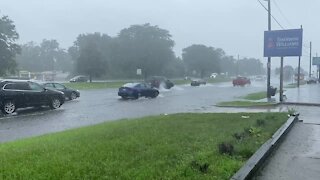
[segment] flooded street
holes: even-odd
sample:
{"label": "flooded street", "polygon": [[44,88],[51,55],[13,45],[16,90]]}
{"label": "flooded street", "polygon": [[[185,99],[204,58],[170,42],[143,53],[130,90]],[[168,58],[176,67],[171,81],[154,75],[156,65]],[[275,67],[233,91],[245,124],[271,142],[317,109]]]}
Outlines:
{"label": "flooded street", "polygon": [[[160,95],[154,99],[141,98],[137,100],[122,100],[117,95],[118,89],[108,89],[81,91],[81,97],[73,101],[67,101],[60,109],[54,110],[50,110],[44,107],[41,109],[28,109],[18,111],[17,114],[10,116],[2,116],[0,119],[0,141],[2,142],[59,131],[114,120],[164,114],[187,112],[212,112],[219,111],[219,108],[215,107],[216,103],[223,101],[229,101],[252,92],[263,91],[265,88],[263,82],[254,83],[250,86],[242,87],[233,87],[229,81],[228,83],[210,84],[198,87],[192,87],[189,85],[176,86],[169,90],[160,90]],[[229,109],[222,109],[225,113]],[[234,110],[230,109],[230,113]]]}
{"label": "flooded street", "polygon": [[[73,101],[67,101],[60,109],[54,110],[45,107],[38,109],[33,108],[20,110],[16,114],[8,116],[1,115],[0,120],[0,142],[4,142],[24,138],[95,124],[108,121],[130,118],[134,118],[153,115],[161,115],[184,112],[285,112],[289,109],[293,109],[301,113],[300,119],[304,122],[298,122],[293,128],[280,146],[267,163],[257,179],[267,180],[272,179],[318,179],[320,172],[320,121],[318,118],[319,107],[309,106],[280,106],[272,108],[219,108],[215,106],[217,102],[237,100],[241,96],[251,93],[265,90],[263,82],[253,82],[251,86],[243,87],[234,87],[229,83],[210,84],[198,87],[192,87],[189,85],[180,85],[168,90],[161,89],[158,97],[154,99],[141,98],[137,100],[122,100],[117,95],[117,89],[106,89],[81,91],[81,98]],[[297,101],[317,103],[320,98],[318,93],[319,85],[307,85],[297,89],[288,89],[286,93],[288,100],[293,102]]]}
{"label": "flooded street", "polygon": [[299,88],[292,88],[286,89],[285,93],[284,94],[286,95],[288,103],[289,102],[296,102],[315,103],[320,103],[320,97],[319,93],[320,85],[319,83],[317,84],[312,84],[304,85]]}

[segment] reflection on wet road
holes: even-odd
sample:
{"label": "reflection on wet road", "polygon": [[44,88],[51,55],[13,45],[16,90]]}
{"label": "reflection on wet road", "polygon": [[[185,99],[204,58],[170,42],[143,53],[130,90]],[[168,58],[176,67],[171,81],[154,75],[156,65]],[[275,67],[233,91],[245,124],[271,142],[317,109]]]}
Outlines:
{"label": "reflection on wet road", "polygon": [[[134,118],[152,115],[167,114],[185,112],[231,112],[248,111],[252,112],[269,111],[286,111],[285,107],[270,109],[241,109],[219,108],[214,106],[217,102],[234,100],[249,93],[265,90],[265,82],[253,82],[251,86],[243,87],[232,87],[232,83],[209,84],[205,86],[193,87],[186,85],[176,86],[169,90],[160,90],[159,98],[151,99],[141,98],[137,100],[122,100],[117,95],[117,89],[107,89],[82,91],[80,99],[72,101],[66,102],[60,109],[54,110],[44,107],[40,109],[36,109],[32,108],[28,109],[20,110],[14,115],[6,116],[0,115],[0,142],[9,141],[16,139],[60,131],[67,129],[90,125],[112,120],[127,118]],[[289,89],[285,92],[289,100],[296,96],[296,100],[303,100],[311,102],[320,102],[320,97],[318,93],[319,85],[308,85],[300,87],[300,90],[296,89]],[[309,114],[318,114],[318,110],[310,110]],[[304,111],[308,110],[304,107]]]}
{"label": "reflection on wet road", "polygon": [[309,85],[304,85],[299,88],[295,88],[287,89],[287,91],[285,93],[288,102],[296,102],[315,103],[320,103],[320,84],[307,84]]}
{"label": "reflection on wet road", "polygon": [[[246,87],[232,87],[232,83],[209,84],[205,86],[195,87],[188,85],[176,86],[169,90],[160,90],[159,98],[151,99],[141,98],[137,100],[121,100],[117,95],[117,89],[110,89],[82,91],[80,99],[73,101],[66,102],[60,109],[54,110],[47,109],[49,108],[20,110],[16,115],[6,116],[0,117],[0,142],[38,135],[88,125],[95,124],[106,121],[127,118],[132,118],[153,115],[166,114],[184,112],[200,112],[215,111],[217,108],[213,106],[218,102],[223,101],[228,101],[252,92],[261,91],[265,89],[264,82],[259,83],[254,83],[250,86]],[[223,111],[229,111],[227,109]]]}
{"label": "reflection on wet road", "polygon": [[258,173],[258,177],[255,179],[263,180],[286,179],[294,180],[309,179],[320,179],[320,119],[318,118],[319,114],[319,107],[296,107],[292,106],[291,108],[295,108],[299,112],[301,113],[301,117],[298,118],[304,121],[302,122],[298,122],[288,134],[285,138],[283,143],[279,147],[275,153],[273,154],[260,173]]}

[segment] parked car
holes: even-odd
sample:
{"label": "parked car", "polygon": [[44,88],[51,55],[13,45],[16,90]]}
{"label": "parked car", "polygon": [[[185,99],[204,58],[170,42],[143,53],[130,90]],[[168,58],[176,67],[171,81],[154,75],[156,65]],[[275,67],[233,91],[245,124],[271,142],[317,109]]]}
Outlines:
{"label": "parked car", "polygon": [[89,77],[85,76],[79,75],[81,76],[76,76],[70,79],[70,82],[88,82],[88,78]]}
{"label": "parked car", "polygon": [[246,77],[239,77],[241,76],[237,77],[237,78],[233,80],[233,86],[241,86],[250,85],[251,83],[250,79]]}
{"label": "parked car", "polygon": [[257,81],[265,81],[267,79],[265,77],[261,75],[257,75],[254,80]]}
{"label": "parked car", "polygon": [[201,79],[199,80],[192,80],[191,85],[191,86],[195,86],[206,85],[206,81]]}
{"label": "parked car", "polygon": [[34,82],[21,80],[2,80],[0,83],[0,105],[1,111],[5,114],[11,114],[15,112],[18,108],[33,107],[38,107],[44,105],[48,105],[53,109],[57,109],[63,104],[65,100],[65,96],[63,92],[58,91],[45,88],[39,84]]}
{"label": "parked car", "polygon": [[169,89],[173,87],[174,85],[175,84],[166,78],[162,76],[152,76],[154,77],[150,77],[147,81],[147,83],[150,83],[151,85],[151,87],[158,88],[162,87],[161,86],[162,84],[165,89]]}
{"label": "parked car", "polygon": [[45,88],[50,89],[52,89],[60,91],[64,93],[66,98],[67,97],[69,100],[73,100],[80,97],[80,92],[77,90],[70,88],[67,87],[62,84],[58,83],[51,82],[49,83],[44,83],[42,84]]}
{"label": "parked car", "polygon": [[159,95],[159,91],[156,89],[151,87],[149,84],[145,83],[128,83],[119,88],[118,95],[119,96],[120,96],[124,99],[128,99],[130,98],[137,99],[140,97],[146,97],[155,98]]}
{"label": "parked car", "polygon": [[210,76],[210,78],[216,78],[218,74],[216,73],[212,73]]}
{"label": "parked car", "polygon": [[307,79],[307,84],[316,84],[318,81],[318,79],[314,77],[311,77]]}

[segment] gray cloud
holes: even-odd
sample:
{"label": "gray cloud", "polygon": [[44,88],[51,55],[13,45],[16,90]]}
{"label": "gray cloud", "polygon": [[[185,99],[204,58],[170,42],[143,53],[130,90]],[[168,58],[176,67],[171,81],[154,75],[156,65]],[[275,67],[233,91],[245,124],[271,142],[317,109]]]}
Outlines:
{"label": "gray cloud", "polygon": [[[15,23],[20,36],[20,42],[23,43],[30,41],[40,42],[43,38],[50,39],[57,39],[64,48],[68,48],[80,33],[101,32],[114,36],[122,29],[133,24],[151,23],[153,25],[157,25],[170,31],[176,43],[175,51],[177,55],[180,55],[183,48],[195,43],[209,45],[215,47],[223,48],[230,55],[245,57],[255,57],[265,61],[262,56],[263,52],[263,32],[267,27],[267,12],[259,5],[257,0],[222,0],[218,1],[212,0],[163,0],[159,1],[145,0],[34,0],[0,0],[0,6],[1,14],[9,16]],[[307,45],[312,39],[315,51],[319,48],[320,40],[317,38],[320,31],[320,27],[315,20],[320,14],[318,10],[320,2],[315,0],[296,1],[288,0],[272,0],[273,4],[273,14],[285,28],[299,28],[302,24],[304,28],[304,40]],[[308,65],[307,49],[305,49],[302,61],[304,69],[307,69]],[[297,66],[297,58],[289,58],[284,62]],[[278,25],[273,20],[273,29],[280,29]],[[282,12],[281,14],[273,2],[276,1]],[[275,59],[272,66],[278,66],[279,60]],[[284,14],[288,20],[281,15]],[[265,4],[267,2],[260,0]]]}

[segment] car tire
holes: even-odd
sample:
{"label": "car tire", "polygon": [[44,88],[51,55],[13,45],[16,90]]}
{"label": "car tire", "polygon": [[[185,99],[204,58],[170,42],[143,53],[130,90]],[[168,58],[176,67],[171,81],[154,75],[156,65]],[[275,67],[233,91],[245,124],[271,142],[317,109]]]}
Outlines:
{"label": "car tire", "polygon": [[9,100],[7,101],[5,101],[2,108],[2,112],[5,114],[11,114],[15,112],[16,110],[16,106],[14,102],[15,101]]}
{"label": "car tire", "polygon": [[155,92],[151,97],[152,98],[156,98],[159,94],[159,92]]}
{"label": "car tire", "polygon": [[126,96],[122,96],[120,97],[124,100],[127,100],[129,98]]}
{"label": "car tire", "polygon": [[136,92],[133,96],[134,99],[139,99],[139,94],[137,93]]}
{"label": "car tire", "polygon": [[51,109],[56,109],[61,107],[59,106],[63,105],[61,104],[61,100],[59,98],[53,97],[55,98],[52,98],[49,105]]}
{"label": "car tire", "polygon": [[77,96],[75,92],[72,92],[70,95],[69,100],[73,100],[77,98]]}

